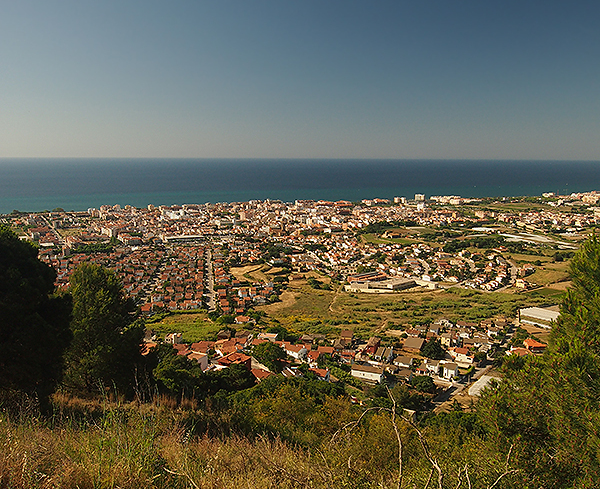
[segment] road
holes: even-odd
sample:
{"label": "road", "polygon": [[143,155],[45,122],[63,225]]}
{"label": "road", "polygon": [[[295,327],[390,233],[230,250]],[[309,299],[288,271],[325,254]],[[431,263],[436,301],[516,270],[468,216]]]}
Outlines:
{"label": "road", "polygon": [[468,383],[467,382],[463,383],[453,382],[449,388],[435,398],[433,402],[435,405],[434,412],[439,412],[443,409],[444,405],[452,402],[453,398],[464,390],[469,388],[474,382],[493,368],[491,364],[484,368],[477,370]]}
{"label": "road", "polygon": [[205,265],[206,269],[205,284],[207,291],[207,305],[209,312],[216,311],[216,303],[214,285],[214,277],[212,263],[212,253],[209,247],[205,252]]}

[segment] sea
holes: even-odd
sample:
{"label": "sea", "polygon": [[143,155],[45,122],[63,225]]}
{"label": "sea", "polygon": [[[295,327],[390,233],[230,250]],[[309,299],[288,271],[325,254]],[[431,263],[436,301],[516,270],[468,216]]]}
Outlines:
{"label": "sea", "polygon": [[61,208],[68,211],[80,211],[103,205],[135,206],[240,202],[269,199],[290,202],[297,200],[344,200],[355,201],[374,198],[413,197],[417,193],[427,195],[458,195],[464,197],[532,196],[548,192],[563,194],[600,190],[600,161],[409,160],[377,159],[181,159],[113,158],[109,159],[73,158],[1,158],[0,163],[0,215],[14,211],[33,212]]}

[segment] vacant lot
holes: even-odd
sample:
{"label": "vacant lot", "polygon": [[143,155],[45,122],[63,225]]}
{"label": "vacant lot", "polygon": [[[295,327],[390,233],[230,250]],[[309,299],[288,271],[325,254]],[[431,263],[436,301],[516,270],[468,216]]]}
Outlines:
{"label": "vacant lot", "polygon": [[182,332],[184,342],[194,342],[204,340],[212,340],[223,326],[209,320],[205,312],[199,313],[177,313],[171,314],[164,318],[159,322],[148,324],[147,327],[155,332],[162,337],[171,332]]}
{"label": "vacant lot", "polygon": [[350,328],[359,336],[366,338],[374,334],[382,334],[386,331],[402,329],[411,324],[429,323],[443,317],[453,321],[461,320],[477,322],[483,319],[497,317],[515,318],[519,308],[537,305],[552,305],[560,302],[563,291],[547,288],[542,288],[528,292],[496,292],[492,293],[454,288],[434,291],[418,288],[403,292],[391,294],[368,294],[346,293],[341,286],[332,291],[313,289],[303,280],[292,280],[288,289],[282,296],[282,302],[260,308],[270,316],[268,322],[281,324],[295,331],[336,335],[341,328]]}

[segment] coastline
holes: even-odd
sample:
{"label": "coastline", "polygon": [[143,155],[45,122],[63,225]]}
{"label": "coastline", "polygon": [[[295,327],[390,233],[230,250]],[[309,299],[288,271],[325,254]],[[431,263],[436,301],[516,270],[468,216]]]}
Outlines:
{"label": "coastline", "polygon": [[0,213],[5,214],[14,211],[33,212],[61,208],[83,212],[89,208],[115,204],[132,206],[197,204],[271,199],[292,202],[296,200],[344,200],[355,201],[371,198],[411,197],[416,193],[430,195],[459,195],[466,198],[530,196],[540,195],[544,192],[556,192],[566,195],[600,188],[600,162],[547,161],[409,160],[271,160],[143,159],[0,159]]}

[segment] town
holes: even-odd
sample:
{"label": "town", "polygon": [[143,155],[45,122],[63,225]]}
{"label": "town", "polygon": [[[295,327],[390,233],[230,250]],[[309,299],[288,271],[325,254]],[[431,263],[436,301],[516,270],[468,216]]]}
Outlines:
{"label": "town", "polygon": [[[418,386],[440,405],[461,395],[474,396],[494,377],[494,366],[502,355],[535,355],[543,352],[550,328],[559,315],[557,305],[568,284],[566,264],[578,246],[600,222],[599,192],[560,196],[549,192],[540,197],[481,199],[416,194],[414,198],[370,199],[359,202],[337,201],[255,201],[236,203],[136,207],[104,206],[84,212],[68,212],[61,209],[35,213],[14,212],[0,218],[23,238],[39,245],[39,258],[57,269],[57,288],[68,288],[70,274],[83,262],[97,263],[115,271],[147,320],[146,353],[160,343],[170,343],[178,354],[198,363],[203,371],[218,370],[239,363],[251,370],[258,382],[270,375],[311,376],[326,381],[345,380],[360,403],[361,385],[388,382]],[[254,349],[267,342],[277,347],[277,364],[262,361]]]}

